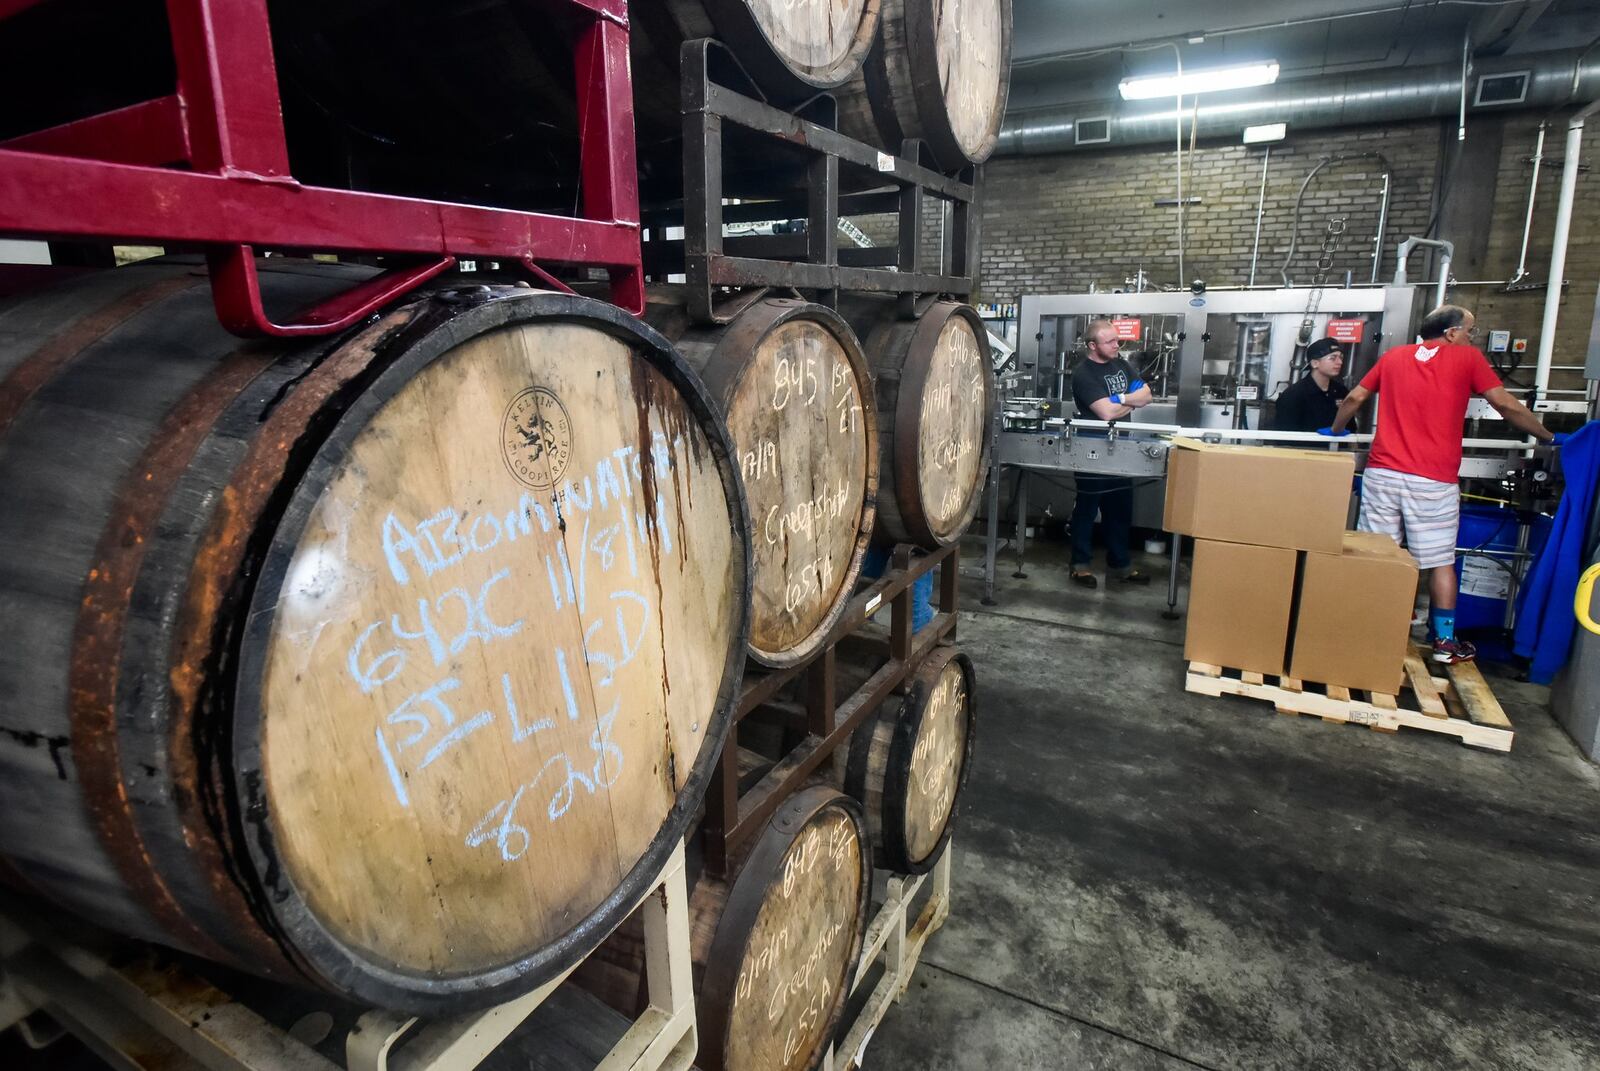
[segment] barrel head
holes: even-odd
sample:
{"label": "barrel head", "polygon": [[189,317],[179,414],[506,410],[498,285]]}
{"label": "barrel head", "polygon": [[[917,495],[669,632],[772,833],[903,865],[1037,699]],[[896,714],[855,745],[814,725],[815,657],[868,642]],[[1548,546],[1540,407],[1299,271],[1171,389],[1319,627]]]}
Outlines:
{"label": "barrel head", "polygon": [[1009,61],[1010,10],[1005,0],[965,0],[952,4],[935,5],[935,45],[940,86],[951,137],[965,160],[982,161],[991,153],[996,142],[1007,97]]}
{"label": "barrel head", "polygon": [[971,701],[968,685],[969,665],[963,657],[944,660],[926,693],[921,717],[915,729],[905,784],[903,820],[905,855],[909,861],[919,864],[929,861],[943,840],[952,818],[957,795],[965,779],[967,761],[970,755]]}
{"label": "barrel head", "polygon": [[[917,461],[915,478],[920,507],[928,529],[941,544],[956,539],[975,513],[985,474],[990,415],[992,374],[988,361],[988,345],[971,316],[955,311],[941,317],[932,312],[924,317],[926,329],[937,331],[924,365],[915,415],[915,443],[902,454],[897,443],[897,464],[903,465],[913,447]],[[902,405],[912,400],[902,397]]]}
{"label": "barrel head", "polygon": [[728,355],[740,368],[727,405],[727,424],[734,443],[754,525],[751,654],[769,665],[790,665],[811,655],[853,588],[871,529],[877,470],[877,442],[869,376],[850,328],[821,306],[800,306],[801,313],[766,327],[774,302],[748,313],[760,335],[748,348],[741,341],[740,321],[733,324],[720,349],[737,349]]}
{"label": "barrel head", "polygon": [[863,34],[869,39],[877,21],[876,2],[865,0],[751,0],[748,5],[751,14],[775,53],[797,74],[815,81],[836,83],[852,72],[853,68],[837,73],[856,49]]}
{"label": "barrel head", "polygon": [[628,334],[573,318],[524,319],[492,309],[435,333],[436,355],[405,354],[349,408],[319,453],[280,527],[255,603],[241,682],[241,765],[252,854],[276,917],[321,978],[373,1001],[422,1009],[468,992],[488,1000],[531,986],[582,958],[624,914],[687,825],[719,745],[745,639],[747,568],[742,504],[727,445],[697,381]]}
{"label": "barrel head", "polygon": [[697,1063],[711,1071],[803,1071],[818,1066],[841,1015],[862,942],[869,891],[869,852],[859,811],[853,801],[825,787],[804,789],[780,809],[733,883],[713,941],[700,995],[701,1053]]}

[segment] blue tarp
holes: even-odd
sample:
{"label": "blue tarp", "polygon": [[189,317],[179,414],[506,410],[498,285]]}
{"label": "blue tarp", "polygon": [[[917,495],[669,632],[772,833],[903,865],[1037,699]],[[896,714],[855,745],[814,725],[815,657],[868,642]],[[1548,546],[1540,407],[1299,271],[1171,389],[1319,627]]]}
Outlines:
{"label": "blue tarp", "polygon": [[1545,548],[1533,562],[1519,592],[1514,653],[1530,659],[1529,680],[1548,685],[1568,659],[1576,626],[1573,602],[1579,576],[1588,564],[1587,528],[1593,512],[1597,485],[1600,481],[1600,422],[1590,422],[1570,437],[1560,450],[1561,467],[1566,484]]}

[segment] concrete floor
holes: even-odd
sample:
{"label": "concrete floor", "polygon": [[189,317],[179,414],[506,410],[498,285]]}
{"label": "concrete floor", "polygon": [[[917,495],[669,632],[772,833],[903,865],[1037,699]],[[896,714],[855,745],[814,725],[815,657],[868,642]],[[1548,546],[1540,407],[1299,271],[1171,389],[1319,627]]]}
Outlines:
{"label": "concrete floor", "polygon": [[1056,1068],[1462,1068],[1595,1069],[1600,1062],[1600,777],[1548,715],[1544,690],[1497,677],[1495,687],[1519,734],[1511,755],[1482,753],[1422,732],[1387,733],[1278,715],[1253,700],[1204,698],[1183,691],[1182,622],[1163,622],[1164,586],[1087,591],[1066,584],[1064,546],[1031,547],[1026,581],[1001,568],[996,607],[980,607],[978,584],[964,581],[960,642],[976,663],[980,740],[957,831],[953,915],[930,944],[909,995],[884,1021],[867,1052],[866,1071]]}

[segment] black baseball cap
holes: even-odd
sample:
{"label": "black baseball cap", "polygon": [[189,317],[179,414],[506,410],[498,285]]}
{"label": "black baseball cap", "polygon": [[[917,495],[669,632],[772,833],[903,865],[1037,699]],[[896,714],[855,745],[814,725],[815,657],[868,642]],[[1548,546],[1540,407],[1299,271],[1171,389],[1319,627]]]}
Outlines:
{"label": "black baseball cap", "polygon": [[1339,343],[1332,338],[1325,337],[1308,344],[1306,351],[1306,357],[1308,361],[1312,361],[1336,354],[1343,356],[1339,348]]}

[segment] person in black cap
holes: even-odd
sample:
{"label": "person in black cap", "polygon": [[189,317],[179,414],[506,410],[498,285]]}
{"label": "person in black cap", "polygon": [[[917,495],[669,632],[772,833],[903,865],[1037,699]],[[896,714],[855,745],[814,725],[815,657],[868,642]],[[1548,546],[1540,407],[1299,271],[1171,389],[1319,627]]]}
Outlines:
{"label": "person in black cap", "polygon": [[1305,349],[1310,374],[1281,393],[1277,400],[1272,431],[1315,432],[1330,425],[1349,389],[1342,381],[1344,354],[1338,342],[1326,337],[1313,342]]}

